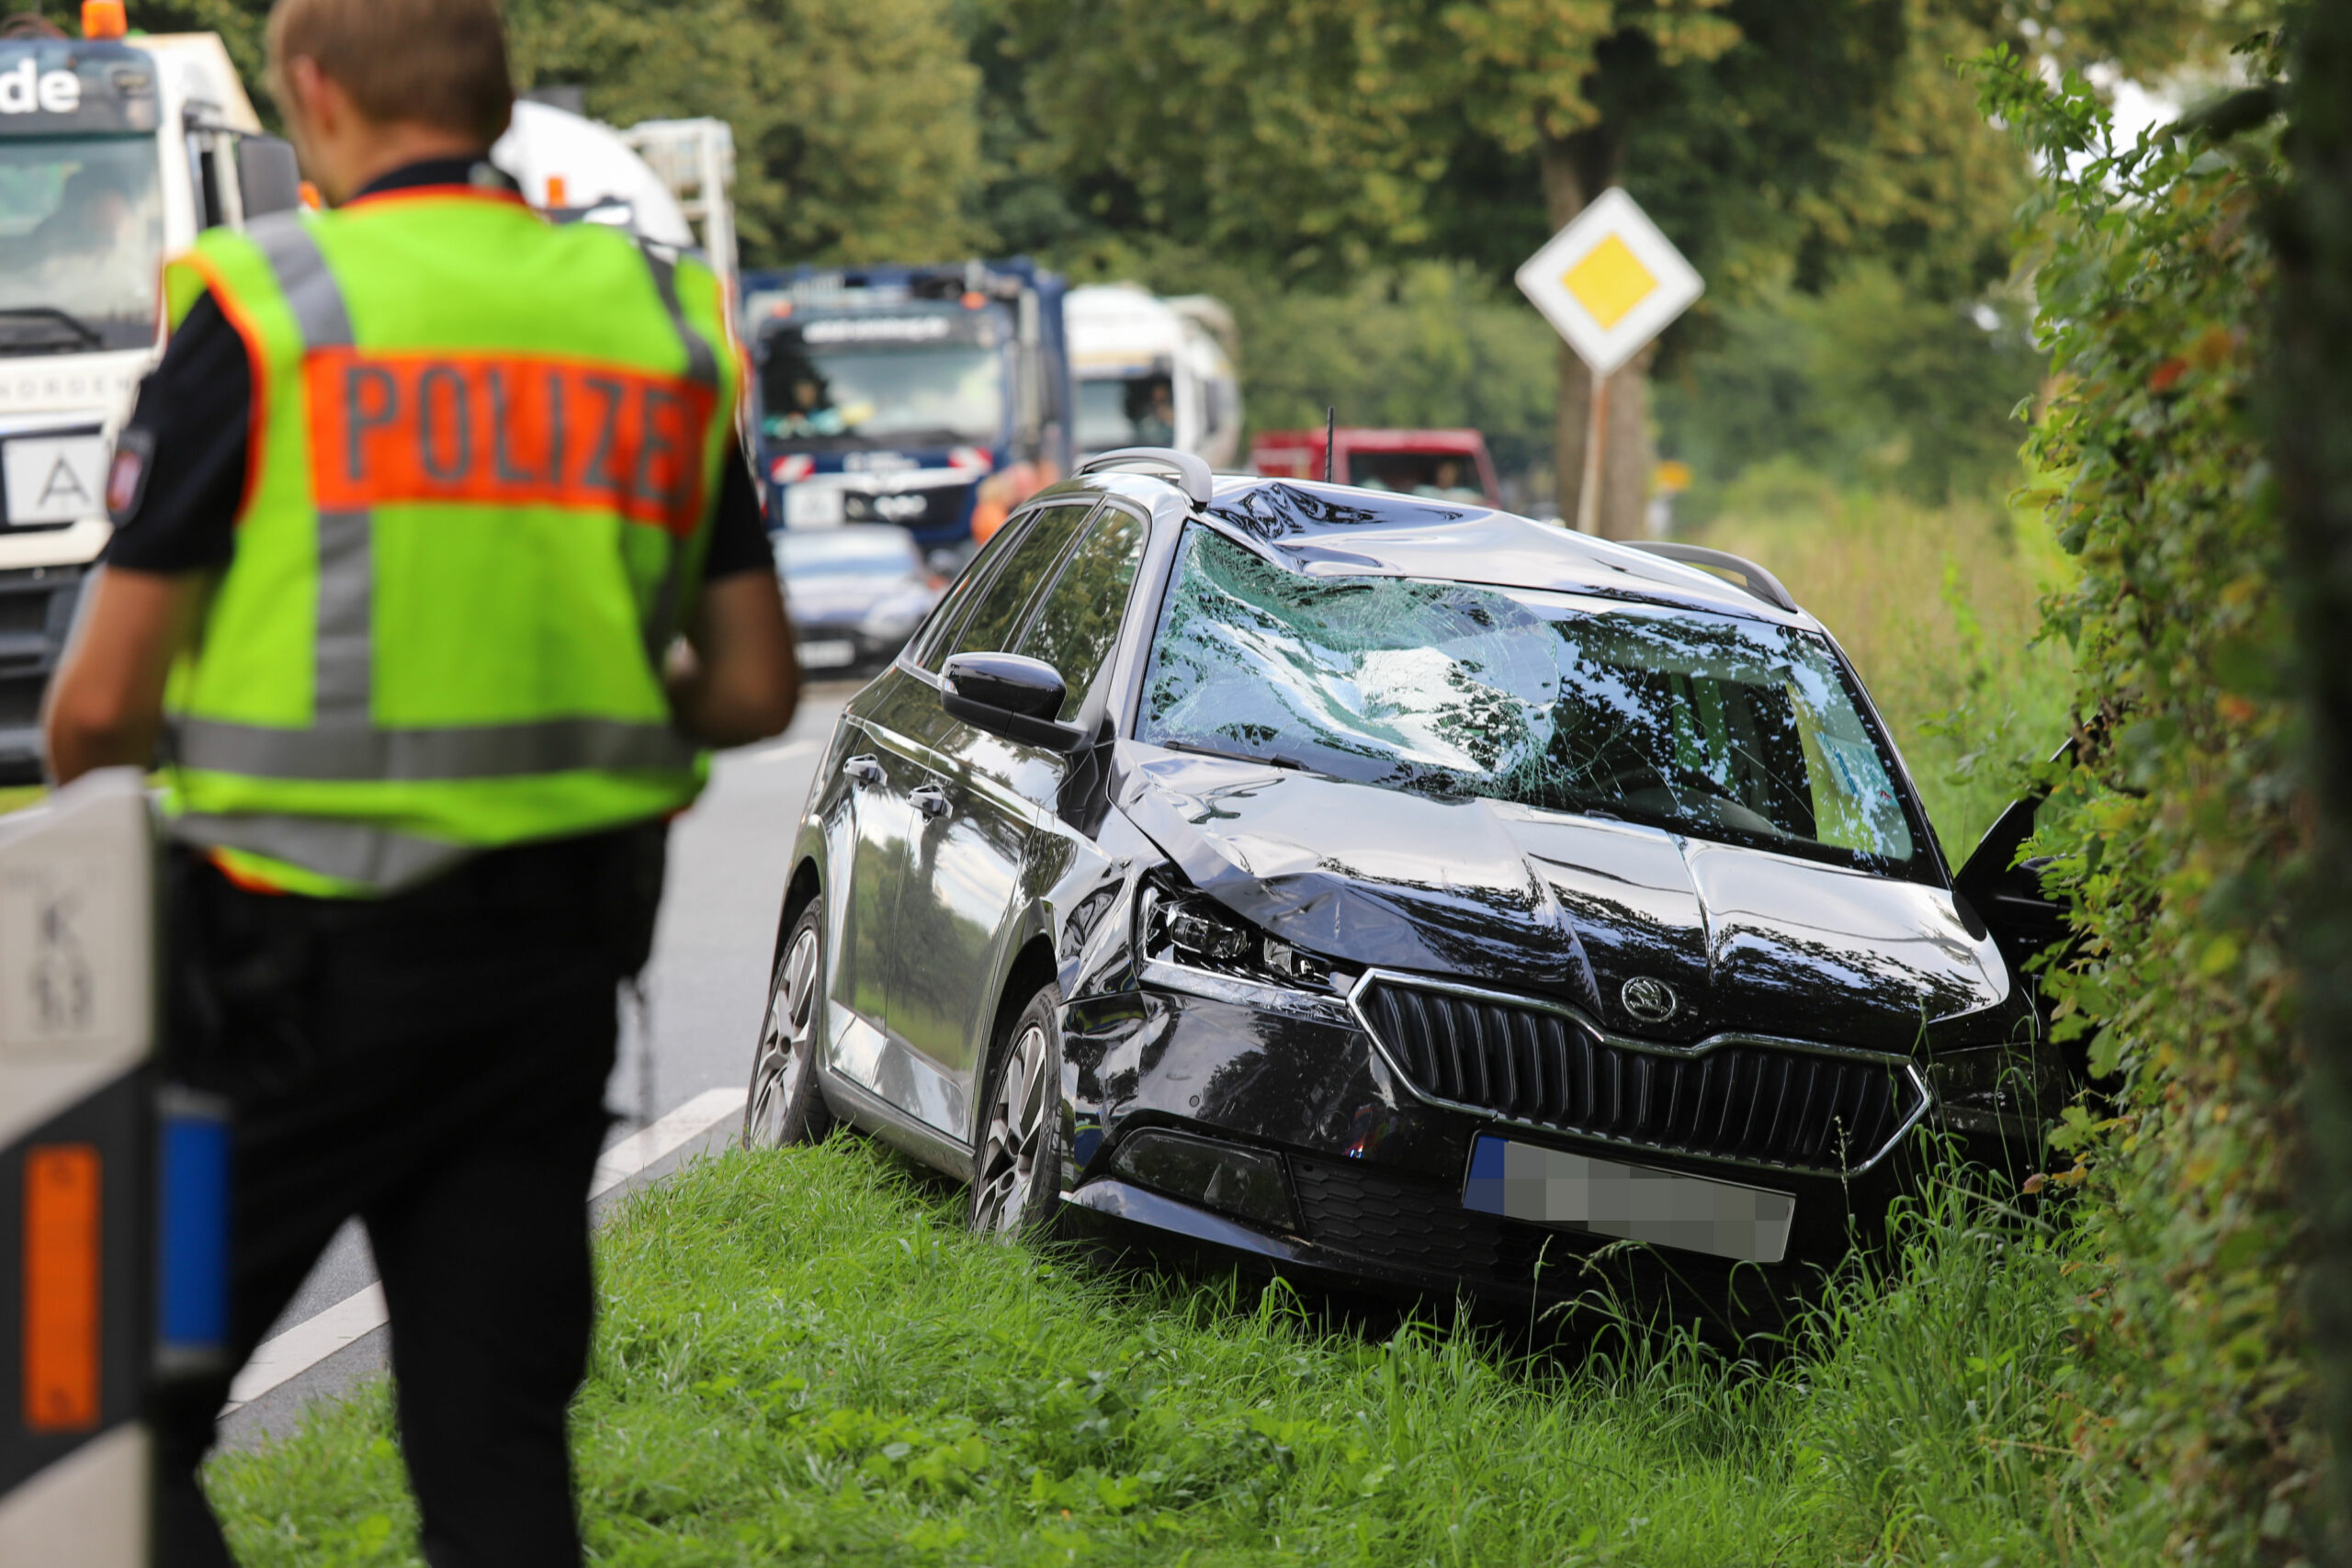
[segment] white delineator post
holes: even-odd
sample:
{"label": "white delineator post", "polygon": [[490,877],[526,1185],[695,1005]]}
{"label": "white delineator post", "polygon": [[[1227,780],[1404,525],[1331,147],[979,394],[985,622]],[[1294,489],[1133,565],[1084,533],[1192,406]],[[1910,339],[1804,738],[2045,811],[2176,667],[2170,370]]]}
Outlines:
{"label": "white delineator post", "polygon": [[0,1563],[58,1568],[139,1568],[150,1560],[150,1443],[140,1416],[154,1358],[154,1107],[148,1065],[156,1040],[156,876],[150,807],[139,773],[125,768],[90,775],[35,809],[0,819]]}

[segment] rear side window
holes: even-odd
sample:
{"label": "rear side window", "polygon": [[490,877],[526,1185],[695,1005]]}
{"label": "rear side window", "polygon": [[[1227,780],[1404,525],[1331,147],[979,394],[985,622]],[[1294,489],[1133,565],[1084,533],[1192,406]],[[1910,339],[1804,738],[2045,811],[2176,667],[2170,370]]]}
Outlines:
{"label": "rear side window", "polygon": [[1144,522],[1117,506],[1105,507],[1069,560],[1015,651],[1052,665],[1063,677],[1067,691],[1060,717],[1069,717],[1084,702],[1116,640],[1126,603],[1138,570],[1145,539]]}
{"label": "rear side window", "polygon": [[1032,604],[1093,507],[1091,502],[1079,505],[1050,507],[1036,513],[1025,532],[1002,557],[988,581],[976,585],[976,603],[961,631],[953,638],[952,652],[1009,651],[1028,606]]}

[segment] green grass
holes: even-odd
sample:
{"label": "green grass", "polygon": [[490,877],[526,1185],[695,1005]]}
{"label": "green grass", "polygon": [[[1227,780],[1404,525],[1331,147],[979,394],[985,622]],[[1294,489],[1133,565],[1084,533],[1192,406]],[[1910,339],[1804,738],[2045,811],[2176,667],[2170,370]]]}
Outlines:
{"label": "green grass", "polygon": [[2010,513],[1991,498],[1928,507],[1885,493],[1844,492],[1802,469],[1775,466],[1755,470],[1723,494],[1718,513],[1687,538],[1751,558],[1773,571],[1840,642],[1860,671],[1914,773],[1948,855],[1958,864],[2016,793],[2010,764],[2053,752],[2069,733],[2072,663],[2063,644],[2037,644],[2040,597],[2064,581],[2072,569],[2035,515]]}
{"label": "green grass", "polygon": [[[757,1563],[1691,1564],[2124,1562],[2153,1553],[2160,1527],[2124,1477],[2086,1477],[2074,1465],[2057,1414],[2090,1376],[2064,1336],[2064,1257],[2048,1237],[1949,1190],[1913,1222],[1887,1280],[1842,1280],[1792,1355],[1737,1363],[1679,1335],[1611,1336],[1575,1365],[1521,1359],[1466,1334],[1413,1326],[1392,1336],[1317,1323],[1278,1291],[1251,1304],[1229,1286],[1117,1278],[1069,1259],[982,1242],[961,1230],[959,1202],[861,1141],[817,1149],[718,1157],[632,1201],[602,1240],[602,1315],[591,1379],[575,1409],[580,1484],[593,1562],[645,1568]],[[413,1529],[382,1383],[318,1410],[291,1440],[213,1462],[210,1491],[247,1565],[413,1564]]]}
{"label": "green grass", "polygon": [[27,786],[0,786],[0,816],[33,806],[47,793],[41,785]]}

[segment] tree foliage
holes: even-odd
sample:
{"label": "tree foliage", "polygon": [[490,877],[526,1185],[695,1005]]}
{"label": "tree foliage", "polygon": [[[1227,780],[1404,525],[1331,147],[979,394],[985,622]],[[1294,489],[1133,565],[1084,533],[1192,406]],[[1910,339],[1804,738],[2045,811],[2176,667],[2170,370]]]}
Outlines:
{"label": "tree foliage", "polygon": [[511,14],[517,77],[532,84],[584,84],[591,114],[616,123],[677,115],[715,115],[732,125],[739,151],[737,197],[747,259],[754,263],[953,259],[973,242],[964,198],[978,176],[978,78],[944,0],[512,0]]}
{"label": "tree foliage", "polygon": [[[924,260],[961,256],[981,238],[967,210],[979,180],[978,72],[967,57],[967,36],[951,0],[505,0],[517,85],[581,85],[592,116],[622,124],[652,118],[714,116],[730,122],[739,150],[736,197],[746,260],[755,265],[833,261]],[[149,31],[217,30],[266,116],[273,110],[263,89],[263,33],[269,0],[131,0],[131,21]]]}
{"label": "tree foliage", "polygon": [[2119,148],[2100,100],[2078,74],[2054,89],[2007,55],[1985,69],[1986,104],[2029,140],[2049,172],[2029,212],[2041,243],[2040,319],[2061,379],[2030,455],[2052,478],[2047,516],[2080,578],[2046,604],[2047,623],[2074,645],[2081,728],[2036,840],[2086,942],[2080,958],[2054,977],[2061,1038],[2089,1039],[2093,1068],[2119,1081],[2111,1115],[2076,1106],[2060,1137],[2078,1163],[2060,1179],[2087,1188],[2081,1220],[2103,1266],[2079,1304],[2077,1332],[2124,1352],[2147,1376],[2098,1393],[2078,1438],[2086,1464],[2138,1466],[2155,1482],[2182,1559],[2240,1561],[2286,1552],[2315,1464],[2299,1293],[2306,1243],[2294,1200],[2300,1143],[2294,978],[2283,895],[2301,856],[2278,525],[2265,487],[2260,434],[2249,412],[2255,340],[2275,282],[2275,257],[2257,218],[2277,174],[2278,130],[2148,137]]}

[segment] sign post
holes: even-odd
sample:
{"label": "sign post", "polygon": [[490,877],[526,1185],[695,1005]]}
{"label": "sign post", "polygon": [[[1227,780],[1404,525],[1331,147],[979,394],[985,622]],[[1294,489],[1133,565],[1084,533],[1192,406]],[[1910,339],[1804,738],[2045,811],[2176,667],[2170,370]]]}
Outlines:
{"label": "sign post", "polygon": [[137,771],[103,772],[60,792],[44,807],[0,820],[0,1563],[62,1568],[141,1568],[150,1558],[150,1445],[140,1416],[154,1362],[154,1097],[149,1065],[156,1039],[155,859],[149,806]]}
{"label": "sign post", "polygon": [[1589,368],[1593,381],[1577,523],[1578,532],[1596,532],[1610,378],[1702,295],[1704,284],[1694,268],[1621,187],[1607,189],[1522,265],[1515,276],[1519,287]]}

